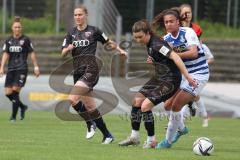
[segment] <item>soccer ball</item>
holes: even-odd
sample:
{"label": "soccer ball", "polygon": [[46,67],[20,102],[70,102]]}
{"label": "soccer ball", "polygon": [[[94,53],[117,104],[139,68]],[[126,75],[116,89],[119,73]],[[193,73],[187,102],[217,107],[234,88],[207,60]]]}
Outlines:
{"label": "soccer ball", "polygon": [[214,150],[214,146],[212,142],[209,138],[205,137],[201,137],[197,139],[193,144],[193,152],[198,155],[204,156],[208,156],[212,154]]}

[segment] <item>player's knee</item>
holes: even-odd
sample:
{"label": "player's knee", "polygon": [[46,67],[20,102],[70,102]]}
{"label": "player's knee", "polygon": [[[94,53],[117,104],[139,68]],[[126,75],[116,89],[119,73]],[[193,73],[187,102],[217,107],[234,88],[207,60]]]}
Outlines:
{"label": "player's knee", "polygon": [[141,106],[141,112],[146,112],[151,110],[152,109],[147,106],[143,106],[145,105]]}
{"label": "player's knee", "polygon": [[133,100],[132,104],[134,105],[132,106],[141,106],[142,104],[142,100],[140,100],[140,98],[135,97]]}
{"label": "player's knee", "polygon": [[172,106],[170,105],[164,105],[164,109],[167,111],[170,111],[172,108]]}
{"label": "player's knee", "polygon": [[11,89],[6,89],[5,92],[5,96],[9,96],[9,95],[13,94],[13,90]]}
{"label": "player's knee", "polygon": [[172,107],[172,111],[175,112],[180,112],[182,107],[178,106],[180,105],[176,105]]}
{"label": "player's knee", "polygon": [[172,101],[165,101],[164,103],[164,107],[166,111],[170,111],[172,108]]}
{"label": "player's knee", "polygon": [[200,96],[196,96],[194,99],[195,103],[196,102],[200,100]]}
{"label": "player's knee", "polygon": [[14,93],[12,92],[5,92],[5,96],[8,97]]}
{"label": "player's knee", "polygon": [[79,100],[78,96],[74,95],[69,95],[68,99],[71,103],[72,105],[76,105],[77,104]]}

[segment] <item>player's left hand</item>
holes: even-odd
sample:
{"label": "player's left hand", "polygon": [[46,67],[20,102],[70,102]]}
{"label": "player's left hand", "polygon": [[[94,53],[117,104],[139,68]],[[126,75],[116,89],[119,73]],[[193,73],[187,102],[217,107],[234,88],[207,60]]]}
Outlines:
{"label": "player's left hand", "polygon": [[37,66],[35,67],[34,68],[34,73],[36,77],[39,77],[40,73],[39,67]]}
{"label": "player's left hand", "polygon": [[127,57],[128,57],[128,53],[124,50],[120,49],[119,51],[120,55]]}
{"label": "player's left hand", "polygon": [[187,79],[190,85],[195,88],[199,85],[197,81],[190,76],[188,77],[187,78]]}

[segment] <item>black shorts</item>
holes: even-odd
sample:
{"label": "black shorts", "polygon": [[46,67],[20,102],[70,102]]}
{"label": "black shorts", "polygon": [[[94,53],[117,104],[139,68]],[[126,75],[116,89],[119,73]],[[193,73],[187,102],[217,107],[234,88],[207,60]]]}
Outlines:
{"label": "black shorts", "polygon": [[147,98],[155,105],[165,101],[175,94],[175,92],[179,89],[181,82],[181,76],[177,76],[179,77],[169,78],[164,80],[160,79],[155,78],[157,77],[152,77],[138,92],[142,94]]}
{"label": "black shorts", "polygon": [[13,71],[8,71],[6,75],[5,86],[6,87],[10,87],[14,86],[23,87],[25,85],[28,73],[28,70],[15,70]]}
{"label": "black shorts", "polygon": [[89,71],[88,69],[88,71],[81,73],[73,74],[74,84],[78,81],[82,81],[83,82],[92,90],[93,88],[97,83],[99,79],[99,73],[94,71]]}

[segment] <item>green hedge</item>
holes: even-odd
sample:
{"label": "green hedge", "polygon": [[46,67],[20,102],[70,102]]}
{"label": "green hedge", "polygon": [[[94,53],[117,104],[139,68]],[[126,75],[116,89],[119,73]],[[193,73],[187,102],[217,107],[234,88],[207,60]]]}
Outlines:
{"label": "green hedge", "polygon": [[240,38],[240,28],[227,27],[227,26],[221,23],[213,23],[209,21],[205,20],[203,20],[195,23],[198,23],[200,25],[203,30],[203,33],[202,38],[230,38],[234,39],[236,38]]}
{"label": "green hedge", "polygon": [[[23,26],[23,32],[29,34],[55,34],[55,19],[51,16],[45,16],[47,17],[31,19],[27,18],[21,17],[21,22]],[[8,20],[7,18],[6,34],[12,33],[11,32],[11,27],[13,20],[13,18],[9,18]],[[64,29],[61,25],[60,29],[60,33],[62,31],[63,33]],[[0,20],[0,27],[2,27],[2,17]]]}
{"label": "green hedge", "polygon": [[[204,20],[196,22],[203,28],[203,33],[202,38],[235,38],[240,38],[240,28],[236,28],[228,27],[223,24],[219,23],[213,23],[209,21],[205,20]],[[51,16],[47,16],[43,18],[30,19],[22,17],[23,31],[24,33],[31,34],[38,34],[36,35],[49,34],[54,35],[55,33],[55,19]],[[7,18],[7,34],[11,33],[11,25],[13,21],[13,18],[9,18],[8,20]],[[64,33],[64,30],[63,25],[60,25],[60,33]],[[0,27],[2,27],[2,19],[0,19]],[[1,13],[0,16],[2,16]]]}

